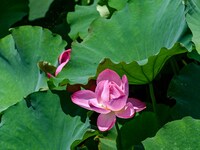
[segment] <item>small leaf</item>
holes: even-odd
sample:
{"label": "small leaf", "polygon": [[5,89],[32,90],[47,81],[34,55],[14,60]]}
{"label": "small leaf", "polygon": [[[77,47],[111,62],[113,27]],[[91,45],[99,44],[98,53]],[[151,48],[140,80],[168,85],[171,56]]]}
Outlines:
{"label": "small leaf", "polygon": [[193,149],[199,149],[200,147],[200,143],[198,142],[200,138],[200,120],[194,119],[190,117],[186,117],[181,120],[173,121],[169,123],[168,123],[164,126],[157,132],[156,136],[152,138],[148,138],[142,142],[145,148],[145,150],[160,149],[164,150],[175,149],[188,149],[186,150]]}

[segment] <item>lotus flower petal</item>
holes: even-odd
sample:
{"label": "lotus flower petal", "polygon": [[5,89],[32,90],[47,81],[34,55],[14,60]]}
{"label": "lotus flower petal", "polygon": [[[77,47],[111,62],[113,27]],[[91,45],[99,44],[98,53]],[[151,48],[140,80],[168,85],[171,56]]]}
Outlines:
{"label": "lotus flower petal", "polygon": [[56,77],[58,74],[66,64],[67,63],[63,63],[59,65],[56,70],[55,75]]}
{"label": "lotus flower petal", "polygon": [[89,101],[97,101],[96,98],[96,97],[95,93],[89,90],[81,90],[76,92],[71,96],[71,98],[73,103],[74,103],[80,106],[89,110],[92,110],[89,105]]}
{"label": "lotus flower petal", "polygon": [[135,115],[135,111],[133,106],[132,103],[128,102],[123,109],[117,112],[115,112],[115,115],[120,118],[130,118],[134,116]]}
{"label": "lotus flower petal", "polygon": [[97,102],[97,99],[96,101],[94,100],[90,101],[89,100],[89,105],[92,110],[98,113],[105,114],[109,113],[110,111],[111,113],[111,110],[105,109],[105,107]]}
{"label": "lotus flower petal", "polygon": [[65,51],[60,55],[59,60],[59,64],[60,64],[57,68],[55,74],[56,77],[58,74],[68,62],[70,59],[70,57],[71,49],[69,49]]}
{"label": "lotus flower petal", "polygon": [[114,125],[116,121],[116,117],[114,113],[112,112],[111,112],[107,114],[100,114],[97,119],[97,125],[99,130],[102,131],[106,131],[111,129]]}
{"label": "lotus flower petal", "polygon": [[118,111],[122,109],[122,107],[123,109],[126,104],[127,100],[127,96],[123,95],[118,98],[107,101],[106,104],[107,109],[109,109],[113,111]]}
{"label": "lotus flower petal", "polygon": [[103,103],[105,101],[109,100],[109,85],[108,80],[103,80],[105,81],[102,81],[98,83],[96,88],[95,91],[97,98],[97,99],[99,103]]}
{"label": "lotus flower petal", "polygon": [[51,75],[53,74],[47,73],[47,77],[49,78],[53,78],[55,76]]}
{"label": "lotus flower petal", "polygon": [[127,99],[129,94],[129,89],[128,80],[125,74],[124,76],[123,74],[122,79],[122,89],[124,90],[124,94],[127,95]]}
{"label": "lotus flower petal", "polygon": [[109,101],[111,99],[115,99],[121,97],[119,96],[125,95],[124,92],[124,91],[121,86],[120,88],[116,83],[112,82],[110,82],[109,85]]}
{"label": "lotus flower petal", "polygon": [[59,63],[60,64],[61,64],[69,61],[70,59],[71,49],[67,49],[69,50],[65,50],[64,53],[63,51],[59,57],[59,61],[58,59]]}
{"label": "lotus flower petal", "polygon": [[139,112],[145,109],[146,108],[146,104],[145,103],[140,101],[140,100],[133,98],[128,98],[128,102],[132,103],[133,106],[135,111],[138,112]]}
{"label": "lotus flower petal", "polygon": [[119,87],[121,84],[121,80],[119,75],[115,72],[109,69],[105,69],[107,70],[102,71],[99,75],[97,79],[97,84],[101,81],[106,80],[115,82]]}

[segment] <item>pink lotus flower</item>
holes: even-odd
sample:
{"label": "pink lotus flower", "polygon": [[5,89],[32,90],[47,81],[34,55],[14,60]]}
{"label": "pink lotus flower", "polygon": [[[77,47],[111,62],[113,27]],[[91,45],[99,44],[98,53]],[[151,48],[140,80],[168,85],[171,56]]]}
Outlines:
{"label": "pink lotus flower", "polygon": [[58,74],[67,63],[69,62],[70,58],[71,49],[67,49],[69,50],[65,50],[64,53],[63,51],[59,57],[59,61],[58,59],[59,63],[59,65],[56,70],[55,75],[56,77]]}
{"label": "pink lotus flower", "polygon": [[95,90],[95,92],[88,90],[81,90],[74,93],[71,98],[72,98],[73,103],[74,103],[86,109],[96,111],[94,112],[100,113],[97,120],[97,125],[100,131],[106,131],[111,129],[114,125],[116,121],[116,117],[123,118],[130,118],[134,116],[135,112],[137,112],[141,111],[146,108],[146,104],[134,98],[128,98],[129,92],[128,81],[126,75],[124,75],[121,80],[119,76],[116,72],[115,72],[109,69],[107,69],[102,72],[99,75],[97,79],[97,86]]}

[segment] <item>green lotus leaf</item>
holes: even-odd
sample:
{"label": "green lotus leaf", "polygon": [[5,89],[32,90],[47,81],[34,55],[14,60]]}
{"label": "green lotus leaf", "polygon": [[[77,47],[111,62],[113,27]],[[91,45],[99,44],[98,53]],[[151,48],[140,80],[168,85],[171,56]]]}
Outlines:
{"label": "green lotus leaf", "polygon": [[200,55],[200,27],[199,29],[200,23],[200,1],[198,0],[187,0],[187,3],[186,3],[188,6],[189,7],[188,12],[186,16],[186,20],[190,29],[191,29],[193,35],[192,40],[195,44],[197,50]]}
{"label": "green lotus leaf", "polygon": [[[126,74],[129,80],[129,84],[143,84],[151,82],[157,75],[160,71],[167,60],[174,55],[180,54],[186,52],[186,49],[178,44],[176,44],[172,49],[168,50],[165,48],[161,49],[160,53],[154,56],[149,57],[149,59],[144,61],[136,62],[135,61],[129,64],[127,64],[123,62],[118,64],[114,64],[114,63],[107,59],[105,60],[99,65],[98,72],[100,72],[105,69],[108,68],[109,68],[116,71],[117,72],[122,76],[124,74]],[[147,63],[145,62],[148,61]]]}
{"label": "green lotus leaf", "polygon": [[[77,111],[80,115],[80,109],[74,110],[74,104],[71,104],[69,95],[64,91],[57,93],[48,92],[37,92],[30,95],[24,100],[9,108],[5,111],[2,117],[0,125],[0,141],[1,149],[18,149],[41,150],[43,149],[54,150],[58,149],[63,150],[69,150],[71,145],[74,141],[82,139],[83,136],[89,126],[89,121],[87,118],[85,122],[81,122],[81,117],[77,115]],[[66,114],[63,112],[60,103],[60,94],[65,97],[65,101],[67,105],[70,105]]]}
{"label": "green lotus leaf", "polygon": [[148,137],[153,136],[154,136],[157,131],[158,131],[159,127],[159,123],[156,116],[153,112],[145,112],[138,116],[137,116],[130,121],[125,124],[125,126],[124,124],[120,130],[121,134],[121,141],[123,149],[129,149],[135,145],[137,145],[143,140]]}
{"label": "green lotus leaf", "polygon": [[199,149],[200,147],[200,143],[198,142],[200,137],[200,120],[194,119],[190,117],[186,117],[181,120],[173,121],[168,123],[160,129],[154,137],[150,138],[148,138],[142,142],[144,146],[145,150],[160,149],[164,150],[175,149]]}
{"label": "green lotus leaf", "polygon": [[195,50],[191,51],[189,54],[188,52],[188,57],[197,61],[200,62],[200,54]]}
{"label": "green lotus leaf", "polygon": [[200,87],[200,77],[199,79],[200,71],[200,66],[193,63],[192,63],[183,68],[183,69],[180,73],[180,74],[174,77],[171,82],[169,86],[168,92],[168,96],[172,97],[172,98],[176,99],[176,104],[173,108],[172,110],[172,114],[171,114],[174,119],[180,119],[185,116],[191,116],[194,118],[200,119],[200,109],[199,111],[200,105],[199,101],[200,99],[199,91]]}
{"label": "green lotus leaf", "polygon": [[[85,145],[86,143],[86,142],[90,141],[89,142],[89,146],[92,146],[91,141],[94,142],[95,135],[96,136],[100,135],[98,134],[100,133],[96,130],[88,130],[84,135],[82,139],[83,140],[77,140],[74,142],[73,143],[71,146],[71,148],[72,150],[76,150],[78,145],[79,147],[83,141]],[[90,140],[87,139],[89,139],[90,137]],[[89,140],[87,141],[85,140]]]}
{"label": "green lotus leaf", "polygon": [[10,30],[12,33],[4,38],[0,39],[0,68],[1,72],[0,79],[0,112],[6,109],[10,106],[20,101],[24,97],[33,92],[41,89],[42,88],[47,88],[46,79],[47,81],[46,75],[40,71],[37,65],[38,61],[45,61],[49,62],[53,65],[57,65],[57,59],[60,54],[64,49],[66,45],[66,42],[62,40],[60,36],[54,35],[48,30],[37,27],[25,26]]}
{"label": "green lotus leaf", "polygon": [[117,136],[117,132],[115,127],[113,128],[109,131],[107,136],[99,138],[99,146],[98,144],[99,149],[104,150],[109,150],[107,149],[112,150],[116,150],[117,148],[117,141],[116,143]]}
{"label": "green lotus leaf", "polygon": [[[115,71],[122,76],[122,75],[126,74],[128,78],[129,82],[129,84],[145,84],[151,82],[156,76],[160,71],[167,60],[174,55],[179,54],[186,52],[186,49],[179,44],[176,44],[172,49],[168,50],[166,48],[162,48],[160,52],[156,55],[149,57],[148,60],[144,60],[139,62],[134,61],[128,64],[124,62],[118,63],[114,63],[109,59],[105,59],[100,63],[98,67],[97,72],[98,73],[107,68],[109,68]],[[77,55],[73,57],[73,53],[72,55],[71,62],[69,63],[67,67],[63,69],[63,72],[67,72],[65,76],[69,75],[68,80],[69,78],[71,83],[83,83],[83,84],[87,83],[87,79],[90,77],[95,76],[95,71],[93,75],[91,70],[95,70],[98,63],[93,60],[89,59],[85,59],[85,61],[76,63],[76,64],[72,62],[76,60],[83,56],[81,55]],[[78,74],[74,71],[78,68],[82,70],[76,70],[78,71],[82,71],[80,72],[82,73]],[[54,83],[57,82],[57,83],[62,81],[54,78]],[[63,75],[61,71],[61,76],[64,80],[64,73]],[[59,74],[58,77],[60,77]]]}
{"label": "green lotus leaf", "polygon": [[125,7],[126,4],[128,0],[122,0],[124,1],[118,0],[108,0],[108,4],[109,6],[118,10],[123,9],[121,8]]}
{"label": "green lotus leaf", "polygon": [[29,0],[29,20],[32,20],[44,17],[50,6],[53,1],[54,0],[41,0],[37,1],[33,0]]}
{"label": "green lotus leaf", "polygon": [[[94,77],[97,71],[98,64],[106,58],[115,64],[119,64],[116,69],[119,74],[127,74],[131,84],[143,84],[147,83],[153,79],[162,67],[167,59],[171,56],[183,52],[184,47],[175,45],[174,44],[178,42],[185,29],[186,24],[185,19],[184,6],[181,0],[174,1],[168,0],[157,0],[153,3],[148,0],[141,1],[140,0],[129,1],[124,9],[115,12],[110,19],[100,18],[93,22],[90,28],[90,32],[87,37],[85,37],[81,43],[74,42],[72,46],[72,51],[71,60],[69,63],[57,77],[61,80],[68,79],[70,83],[81,83],[86,84],[89,78]],[[110,64],[103,67],[105,68],[109,68]],[[171,51],[165,50],[167,49],[172,49]],[[100,71],[102,66],[100,64]],[[128,73],[124,72],[128,70]],[[122,69],[125,68],[125,71]]]}
{"label": "green lotus leaf", "polygon": [[82,40],[86,35],[87,37],[89,26],[93,20],[94,21],[96,18],[100,17],[99,12],[98,13],[96,6],[97,8],[97,0],[95,0],[95,1],[92,5],[86,6],[82,6],[76,5],[75,8],[75,12],[69,12],[67,16],[67,21],[70,25],[71,31],[70,29],[69,35],[73,40],[77,39],[79,36]]}
{"label": "green lotus leaf", "polygon": [[24,16],[28,14],[28,1],[26,0],[1,0],[0,9],[0,38],[1,38],[9,34],[9,28],[15,23],[23,18]]}

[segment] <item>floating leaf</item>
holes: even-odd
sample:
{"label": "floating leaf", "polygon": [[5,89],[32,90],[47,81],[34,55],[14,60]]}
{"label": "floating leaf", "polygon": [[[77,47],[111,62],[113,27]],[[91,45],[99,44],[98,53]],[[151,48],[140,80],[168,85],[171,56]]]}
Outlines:
{"label": "floating leaf", "polygon": [[32,20],[44,17],[50,6],[53,1],[54,0],[29,0],[29,20]]}
{"label": "floating leaf", "polygon": [[[77,42],[72,45],[72,55],[71,60],[67,67],[66,66],[58,76],[59,80],[69,79],[69,83],[80,83],[87,84],[88,79],[95,76],[99,63],[106,58],[110,59],[115,64],[121,63],[117,67],[117,72],[121,74],[126,73],[121,66],[121,64],[131,72],[127,73],[130,83],[142,84],[147,83],[154,78],[161,68],[166,60],[172,55],[182,53],[184,48],[177,46],[173,47],[183,33],[184,29],[186,25],[185,21],[184,6],[181,0],[174,1],[166,0],[157,0],[154,2],[147,0],[142,1],[140,0],[135,0],[128,3],[124,9],[115,12],[110,19],[99,18],[93,22],[90,28],[90,34],[80,43]],[[163,47],[174,50],[170,51],[164,50],[160,52]],[[149,65],[147,63],[145,71],[142,67],[149,61]],[[161,59],[158,54],[161,53]],[[111,66],[103,66],[106,68]],[[151,66],[151,68],[147,68]]]}
{"label": "floating leaf", "polygon": [[37,66],[38,61],[45,61],[49,62],[54,65],[56,65],[59,54],[63,51],[67,43],[63,41],[60,36],[54,35],[48,30],[37,27],[25,26],[19,28],[13,29],[11,34],[0,40],[0,68],[1,72],[0,79],[0,112],[6,109],[10,106],[18,102],[25,96],[35,91],[37,91],[41,88],[45,88],[47,87],[45,74],[41,72]]}
{"label": "floating leaf", "polygon": [[157,132],[156,136],[152,138],[148,138],[142,142],[145,148],[145,150],[160,149],[166,150],[173,149],[199,149],[200,147],[200,143],[198,142],[200,138],[200,120],[197,120],[190,117],[186,117],[181,120],[173,121],[169,123],[168,123],[164,126]]}
{"label": "floating leaf", "polygon": [[197,50],[200,55],[200,27],[199,29],[200,23],[200,1],[198,0],[187,0],[187,4],[189,8],[188,12],[186,16],[186,18],[188,25],[192,32],[193,36],[192,40],[195,44]]}
{"label": "floating leaf", "polygon": [[172,112],[172,117],[175,119],[179,119],[185,116],[193,116],[191,117],[200,119],[200,109],[199,111],[200,105],[200,97],[199,93],[200,85],[200,76],[199,78],[200,72],[200,66],[193,63],[192,63],[183,68],[183,69],[180,73],[180,74],[174,77],[171,82],[169,86],[168,93],[169,96],[175,98],[176,100],[176,105],[173,107]]}
{"label": "floating leaf", "polygon": [[[11,107],[5,111],[2,117],[0,127],[0,141],[1,149],[24,149],[35,150],[39,149],[54,150],[58,149],[63,150],[69,150],[72,143],[76,140],[82,139],[83,136],[87,129],[89,125],[89,120],[87,119],[85,123],[81,121],[81,117],[72,113],[65,114],[61,109],[59,96],[48,91],[49,92],[39,92],[32,94],[26,98],[27,104],[24,100]],[[67,94],[64,95],[69,98],[65,99],[70,101],[69,97],[66,91],[63,91]],[[69,112],[77,112],[69,107]],[[68,104],[67,100],[65,104]]]}

